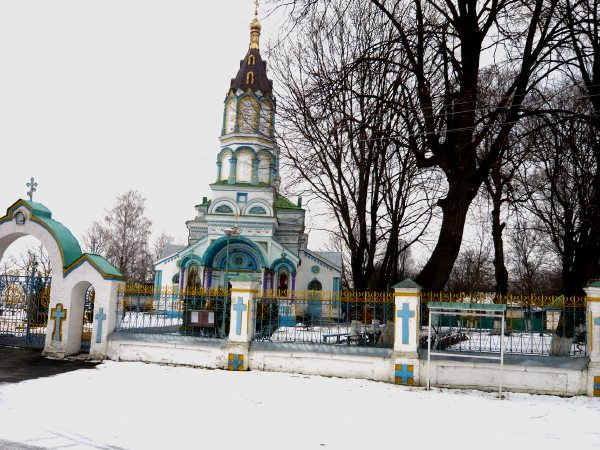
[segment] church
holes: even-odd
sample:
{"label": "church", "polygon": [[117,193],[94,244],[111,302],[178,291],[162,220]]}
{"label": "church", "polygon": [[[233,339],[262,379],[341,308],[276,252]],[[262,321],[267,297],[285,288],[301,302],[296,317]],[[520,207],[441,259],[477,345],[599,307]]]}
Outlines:
{"label": "church", "polygon": [[155,262],[155,284],[157,288],[175,288],[180,291],[189,288],[224,288],[228,286],[228,278],[246,273],[261,281],[263,291],[276,291],[281,297],[290,297],[295,291],[312,290],[339,291],[341,286],[342,253],[312,251],[307,248],[308,236],[305,232],[305,211],[300,198],[294,203],[279,193],[280,178],[279,169],[280,156],[275,137],[275,122],[276,100],[273,94],[273,83],[267,76],[267,64],[261,57],[259,44],[261,25],[256,15],[250,26],[250,45],[237,74],[231,81],[224,103],[223,122],[220,139],[220,150],[216,155],[216,181],[210,185],[211,197],[203,197],[202,202],[195,206],[197,216],[186,222],[189,233],[187,246],[166,246],[159,260]]}

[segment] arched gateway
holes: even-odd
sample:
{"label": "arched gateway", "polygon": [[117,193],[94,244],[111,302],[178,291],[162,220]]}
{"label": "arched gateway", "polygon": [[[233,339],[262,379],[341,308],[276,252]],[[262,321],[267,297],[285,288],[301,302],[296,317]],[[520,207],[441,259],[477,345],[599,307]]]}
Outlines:
{"label": "arched gateway", "polygon": [[[66,227],[53,219],[51,211],[42,204],[30,201],[19,200],[8,208],[5,216],[0,218],[0,260],[8,247],[17,239],[24,236],[33,236],[41,242],[48,253],[53,270],[49,301],[45,301],[41,307],[47,320],[43,344],[44,354],[62,357],[75,354],[88,347],[91,354],[101,355],[106,353],[107,336],[115,328],[117,293],[118,285],[125,282],[125,277],[101,256],[82,252],[79,243]],[[29,330],[33,308],[25,308],[27,316],[23,325]],[[89,323],[92,319],[91,334],[84,332],[84,320]],[[23,340],[25,346],[43,346],[32,341]],[[0,329],[0,343],[10,343]],[[86,302],[92,287],[94,294],[93,303]]]}

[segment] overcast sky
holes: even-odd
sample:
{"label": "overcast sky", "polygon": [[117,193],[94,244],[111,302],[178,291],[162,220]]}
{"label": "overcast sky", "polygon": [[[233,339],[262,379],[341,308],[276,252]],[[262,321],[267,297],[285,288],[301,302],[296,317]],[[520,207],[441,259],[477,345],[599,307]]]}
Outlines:
{"label": "overcast sky", "polygon": [[[53,216],[80,238],[93,220],[100,219],[117,195],[129,189],[136,189],[146,197],[147,213],[152,221],[155,234],[164,231],[182,240],[188,236],[185,221],[194,217],[194,206],[211,193],[207,183],[214,181],[224,98],[230,84],[248,47],[250,22],[255,8],[252,0],[201,1],[197,0],[62,0],[24,1],[14,0],[0,2],[0,149],[2,173],[0,195],[0,209],[4,210],[17,199],[26,197],[26,183],[32,175],[40,184],[33,198],[52,210]],[[262,46],[278,33],[276,19],[263,17]],[[319,240],[312,238],[313,247],[319,247]]]}

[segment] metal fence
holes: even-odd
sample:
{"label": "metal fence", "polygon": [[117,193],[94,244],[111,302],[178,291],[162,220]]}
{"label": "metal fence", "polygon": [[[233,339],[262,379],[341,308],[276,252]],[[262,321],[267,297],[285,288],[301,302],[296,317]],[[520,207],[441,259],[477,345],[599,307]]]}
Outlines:
{"label": "metal fence", "polygon": [[118,291],[117,325],[116,329],[120,331],[143,334],[181,335],[214,338],[225,338],[229,335],[230,297],[225,289],[187,289],[181,292],[172,288],[156,289],[152,286],[138,285],[128,285]]}
{"label": "metal fence", "polygon": [[517,295],[500,296],[495,294],[487,294],[421,293],[420,348],[427,348],[428,302],[476,303],[485,304],[507,304],[505,336],[500,336],[500,321],[493,318],[446,315],[432,316],[436,320],[432,324],[432,349],[465,352],[499,353],[501,342],[506,353],[548,356],[570,356],[583,357],[587,356],[587,338],[585,314],[585,297],[544,296],[540,295],[523,296]]}
{"label": "metal fence", "polygon": [[355,292],[294,291],[289,298],[279,296],[277,292],[267,291],[257,299],[256,324],[254,340],[281,343],[286,342],[346,346],[377,347],[392,348],[394,339],[394,293]]}

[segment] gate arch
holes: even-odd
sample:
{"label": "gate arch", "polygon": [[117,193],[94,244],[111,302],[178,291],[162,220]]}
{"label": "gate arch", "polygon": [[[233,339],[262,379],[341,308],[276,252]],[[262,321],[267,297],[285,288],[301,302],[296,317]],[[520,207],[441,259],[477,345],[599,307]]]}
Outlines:
{"label": "gate arch", "polygon": [[[48,316],[44,346],[44,354],[62,357],[80,352],[85,298],[78,295],[83,286],[93,285],[95,290],[94,315],[90,353],[99,355],[105,353],[107,336],[114,328],[116,313],[117,291],[118,285],[124,283],[125,277],[113,266],[101,256],[82,252],[78,241],[66,227],[52,218],[52,212],[43,204],[30,201],[19,200],[8,208],[5,216],[0,218],[0,260],[9,246],[20,237],[31,236],[36,237],[47,250],[53,270],[49,304],[46,312]],[[100,320],[100,326],[95,322],[97,317],[107,316]],[[95,335],[101,330],[100,337]]]}

